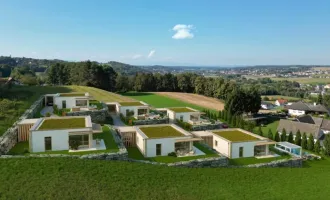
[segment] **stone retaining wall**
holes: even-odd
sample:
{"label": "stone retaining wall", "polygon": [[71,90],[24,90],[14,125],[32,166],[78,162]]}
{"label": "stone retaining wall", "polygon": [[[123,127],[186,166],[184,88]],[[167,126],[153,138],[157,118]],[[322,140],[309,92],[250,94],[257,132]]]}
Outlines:
{"label": "stone retaining wall", "polygon": [[168,124],[169,122],[169,118],[164,118],[160,119],[155,119],[141,120],[137,120],[133,122],[135,126],[136,125],[145,125],[160,124]]}
{"label": "stone retaining wall", "polygon": [[286,159],[274,161],[268,163],[264,163],[254,164],[242,166],[230,166],[228,167],[235,168],[272,168],[283,167],[300,168],[303,166],[303,159],[301,158],[292,158],[290,159]]}
{"label": "stone retaining wall", "polygon": [[91,116],[91,118],[92,122],[97,123],[103,122],[105,121],[107,116],[108,116],[108,107],[104,104],[103,103],[103,108],[101,110],[97,110],[81,111],[70,112],[66,113],[66,116]]}
{"label": "stone retaining wall", "polygon": [[204,124],[202,125],[193,125],[192,127],[192,131],[197,131],[212,130],[219,129],[221,128],[221,124]]}
{"label": "stone retaining wall", "polygon": [[35,117],[34,116],[39,110],[43,105],[44,96],[42,96],[36,101],[32,104],[30,108],[26,110],[24,114],[14,123],[12,127],[7,130],[0,138],[0,155],[8,153],[8,152],[12,147],[16,145],[18,138],[18,123],[22,120],[27,119]]}

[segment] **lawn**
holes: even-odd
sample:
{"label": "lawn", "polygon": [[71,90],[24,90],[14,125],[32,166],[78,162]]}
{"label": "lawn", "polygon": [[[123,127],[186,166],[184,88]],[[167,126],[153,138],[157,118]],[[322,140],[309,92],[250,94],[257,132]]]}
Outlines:
{"label": "lawn", "polygon": [[149,138],[160,138],[173,137],[177,137],[184,136],[184,134],[183,134],[171,126],[169,125],[164,125],[164,126],[146,127],[141,127],[140,130]]}
{"label": "lawn", "polygon": [[[30,153],[33,154],[61,154],[78,155],[82,155],[98,153],[105,153],[118,152],[118,147],[114,140],[114,139],[110,131],[109,127],[105,126],[102,127],[103,131],[104,132],[97,134],[93,134],[93,139],[103,139],[105,143],[106,149],[106,150],[89,151],[79,152],[73,152],[69,153],[67,150],[59,151],[50,151],[44,152]],[[16,155],[29,155],[28,151],[29,149],[29,142],[19,142],[10,150],[9,154]]]}
{"label": "lawn", "polygon": [[164,156],[160,156],[149,158],[145,158],[140,152],[137,147],[130,147],[128,149],[127,147],[129,159],[130,158],[138,160],[146,160],[155,162],[166,163],[171,163],[185,161],[193,160],[201,158],[218,157],[219,157],[219,155],[210,150],[198,143],[194,143],[195,148],[196,147],[205,153],[207,155],[196,156],[182,157]]}
{"label": "lawn", "polygon": [[291,157],[287,155],[283,155],[278,157],[268,158],[258,159],[254,157],[243,158],[229,159],[229,164],[232,165],[237,165],[235,166],[244,165],[248,165],[252,164],[265,163],[277,160],[288,159]]}
{"label": "lawn", "polygon": [[[275,134],[276,133],[279,122],[279,119],[273,119],[275,120],[270,123],[265,125],[266,126],[261,127],[263,134],[264,137],[267,137],[268,136],[268,132],[270,128],[273,134]],[[256,133],[258,129],[258,127],[255,127],[254,132]]]}
{"label": "lawn", "polygon": [[174,99],[159,95],[152,93],[142,93],[134,92],[131,92],[127,93],[122,93],[122,95],[141,101],[145,102],[156,108],[175,107],[190,107],[201,111],[205,108],[199,106]]}
{"label": "lawn", "polygon": [[321,166],[317,168],[304,168],[300,169],[282,168],[262,168],[254,169],[246,168],[242,169],[208,168],[203,169],[179,168],[124,162],[74,159],[66,158],[27,158],[23,159],[3,159],[0,163],[0,199],[114,199],[151,199],[192,200],[203,199],[207,200],[214,199],[287,199],[328,199],[330,195],[330,185],[326,183],[330,180],[329,166]]}

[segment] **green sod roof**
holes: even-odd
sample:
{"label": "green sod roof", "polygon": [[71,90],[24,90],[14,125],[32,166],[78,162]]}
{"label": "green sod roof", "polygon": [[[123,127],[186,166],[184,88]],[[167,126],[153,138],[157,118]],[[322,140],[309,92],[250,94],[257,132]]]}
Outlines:
{"label": "green sod roof", "polygon": [[254,141],[259,140],[259,139],[251,135],[245,133],[238,130],[229,130],[227,131],[214,131],[215,134],[220,136],[230,141],[235,142],[241,141],[243,142],[250,141]]}
{"label": "green sod roof", "polygon": [[184,134],[183,134],[174,128],[168,125],[169,126],[165,126],[147,127],[141,127],[140,130],[149,138],[160,138],[173,137],[177,137],[184,136]]}
{"label": "green sod roof", "polygon": [[62,97],[76,97],[85,96],[85,93],[59,93],[59,96]]}
{"label": "green sod roof", "polygon": [[41,125],[38,130],[50,130],[65,129],[84,128],[86,127],[85,120],[85,118],[69,118],[57,119],[53,119],[49,118],[51,119],[44,119],[43,123]]}
{"label": "green sod roof", "polygon": [[170,107],[172,108],[168,108],[168,109],[178,113],[189,112],[196,112],[196,111],[189,108],[183,107]]}
{"label": "green sod roof", "polygon": [[118,103],[122,106],[140,106],[145,105],[140,102],[120,102]]}

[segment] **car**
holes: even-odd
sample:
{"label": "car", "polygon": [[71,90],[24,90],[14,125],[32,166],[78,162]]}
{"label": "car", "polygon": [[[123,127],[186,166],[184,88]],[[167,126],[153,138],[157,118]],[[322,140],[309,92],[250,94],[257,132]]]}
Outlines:
{"label": "car", "polygon": [[228,128],[228,125],[226,124],[222,124],[222,128]]}

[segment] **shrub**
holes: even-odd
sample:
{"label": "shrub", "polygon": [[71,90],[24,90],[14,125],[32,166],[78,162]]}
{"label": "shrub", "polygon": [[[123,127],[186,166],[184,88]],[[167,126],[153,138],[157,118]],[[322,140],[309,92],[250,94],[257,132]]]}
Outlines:
{"label": "shrub", "polygon": [[76,150],[78,149],[79,145],[80,145],[78,140],[70,140],[69,143],[71,149]]}
{"label": "shrub", "polygon": [[307,149],[311,151],[315,150],[314,149],[314,138],[312,134],[310,134],[308,138],[307,145]]}
{"label": "shrub", "polygon": [[287,134],[285,129],[283,128],[281,136],[281,141],[286,141],[287,138]]}
{"label": "shrub", "polygon": [[296,145],[302,146],[301,145],[301,134],[299,129],[296,134],[295,141],[294,141]]}
{"label": "shrub", "polygon": [[294,143],[293,136],[293,134],[291,130],[288,137],[288,142],[293,143]]}
{"label": "shrub", "polygon": [[273,136],[273,134],[270,128],[269,127],[268,134],[268,138],[272,140],[274,139]]}
{"label": "shrub", "polygon": [[301,142],[301,146],[303,149],[307,149],[307,137],[305,132],[304,131]]}
{"label": "shrub", "polygon": [[274,138],[274,139],[276,142],[280,142],[280,137],[278,132],[276,132]]}
{"label": "shrub", "polygon": [[270,100],[269,97],[266,96],[262,99],[265,101],[269,101]]}
{"label": "shrub", "polygon": [[47,112],[46,115],[46,117],[50,117],[51,115],[51,113]]}
{"label": "shrub", "polygon": [[168,153],[168,156],[177,157],[177,154],[174,152],[170,152],[172,153]]}
{"label": "shrub", "polygon": [[320,140],[318,139],[315,144],[314,147],[314,152],[316,153],[320,153],[321,147]]}

